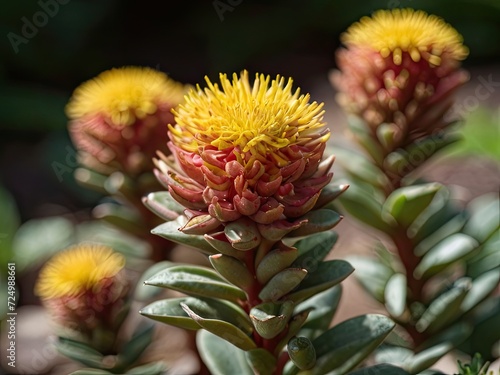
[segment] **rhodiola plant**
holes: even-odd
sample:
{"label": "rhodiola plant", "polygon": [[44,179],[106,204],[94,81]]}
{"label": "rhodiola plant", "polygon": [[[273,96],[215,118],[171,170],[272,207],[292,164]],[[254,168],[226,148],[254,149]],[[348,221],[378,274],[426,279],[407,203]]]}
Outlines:
{"label": "rhodiola plant", "polygon": [[[198,330],[197,343],[200,354],[209,370],[215,374],[295,374],[303,372],[313,374],[345,374],[362,362],[384,339],[395,326],[386,316],[373,314],[356,317],[329,328],[341,295],[340,283],[354,271],[353,267],[344,260],[323,260],[336,242],[337,234],[331,230],[342,218],[329,204],[348,187],[331,185],[333,155],[325,156],[324,152],[330,133],[323,120],[322,104],[310,101],[310,97],[292,89],[292,79],[259,75],[251,82],[246,71],[239,76],[234,74],[231,80],[221,73],[220,85],[207,79],[207,88],[198,86],[187,94],[184,103],[174,109],[175,123],[169,126],[169,156],[160,153],[156,163],[156,175],[167,190],[149,194],[144,203],[167,222],[153,229],[153,233],[178,243],[193,247],[208,256],[213,268],[184,264],[171,264],[145,281],[146,285],[167,288],[182,292],[186,296],[155,301],[141,310],[141,314],[161,322],[190,330]],[[397,368],[383,364],[382,368],[388,374],[406,373]]]}
{"label": "rhodiola plant", "polygon": [[[349,116],[349,127],[362,152],[356,152],[351,149],[338,150],[337,156],[344,168],[350,188],[339,200],[343,210],[365,224],[383,233],[384,242],[379,244],[376,256],[348,258],[358,270],[358,280],[373,298],[385,305],[387,311],[401,329],[395,330],[401,337],[380,349],[376,357],[381,361],[398,364],[412,373],[419,373],[465,341],[472,333],[475,337],[476,349],[469,346],[469,351],[481,350],[486,357],[492,356],[491,347],[500,337],[500,332],[494,327],[500,316],[497,299],[490,296],[498,286],[500,277],[499,240],[499,199],[494,194],[483,197],[465,207],[461,206],[447,186],[416,176],[420,169],[433,155],[459,139],[455,130],[456,121],[448,115],[453,102],[453,95],[469,77],[459,66],[468,53],[459,33],[439,17],[408,9],[395,9],[391,11],[380,11],[353,24],[341,37],[344,46],[337,53],[338,69],[332,75],[332,81],[338,90],[338,100]],[[477,325],[483,326],[481,338],[473,334]]]}

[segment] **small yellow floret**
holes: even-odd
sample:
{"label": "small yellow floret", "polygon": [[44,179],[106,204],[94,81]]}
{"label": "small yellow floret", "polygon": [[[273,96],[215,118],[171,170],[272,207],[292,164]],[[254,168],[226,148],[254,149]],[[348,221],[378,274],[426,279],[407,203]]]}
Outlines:
{"label": "small yellow floret", "polygon": [[183,85],[170,79],[166,74],[146,67],[125,67],[111,69],[84,83],[77,88],[66,108],[66,113],[70,119],[75,119],[86,115],[99,113],[110,118],[113,124],[117,126],[125,126],[132,125],[137,119],[141,119],[156,112],[159,104],[170,104],[174,106],[182,101],[185,90]]}
{"label": "small yellow floret", "polygon": [[74,247],[67,249],[55,255],[41,270],[38,281],[35,287],[35,293],[43,299],[75,296],[87,291],[91,291],[103,280],[114,276],[125,266],[125,258],[120,254],[115,252],[109,247],[98,245],[79,245]]}
{"label": "small yellow floret", "polygon": [[417,62],[424,57],[428,62],[434,65],[441,65],[441,56],[446,51],[450,59],[463,60],[468,56],[468,49],[463,44],[463,38],[455,29],[438,16],[428,14],[423,11],[410,9],[394,9],[392,10],[380,10],[375,12],[372,17],[363,17],[360,21],[353,24],[341,37],[342,42],[348,46],[369,46],[380,52],[381,56],[385,58],[392,53],[394,64],[401,64],[402,51],[409,53],[413,61]]}

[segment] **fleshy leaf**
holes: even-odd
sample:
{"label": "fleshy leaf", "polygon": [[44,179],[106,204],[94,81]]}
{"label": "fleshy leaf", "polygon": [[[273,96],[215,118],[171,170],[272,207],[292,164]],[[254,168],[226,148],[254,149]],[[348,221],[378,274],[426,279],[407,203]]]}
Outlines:
{"label": "fleshy leaf", "polygon": [[142,309],[139,313],[151,319],[180,328],[191,330],[196,330],[201,328],[195,321],[191,319],[187,313],[181,308],[180,303],[186,301],[189,297],[182,297],[180,298],[174,298],[155,301]]}
{"label": "fleshy leaf", "polygon": [[326,257],[338,239],[337,233],[333,231],[325,231],[312,236],[309,236],[299,241],[294,246],[299,250],[299,255],[293,264],[294,266],[312,270],[316,268],[321,261]]}
{"label": "fleshy leaf", "polygon": [[[147,301],[159,294],[163,292],[163,290],[159,288],[153,288],[143,283],[137,283],[134,293],[134,298],[142,302]],[[141,281],[147,280],[154,275],[167,268],[172,267],[178,264],[168,261],[162,261],[154,264],[143,273],[139,279]]]}
{"label": "fleshy leaf", "polygon": [[307,274],[307,270],[299,268],[287,268],[276,275],[263,287],[259,294],[259,298],[264,301],[276,301],[291,291],[300,284]]}
{"label": "fleshy leaf", "polygon": [[394,219],[387,217],[383,219],[381,215],[382,209],[382,204],[377,200],[376,196],[377,194],[372,186],[366,186],[362,188],[362,183],[355,182],[357,184],[351,184],[350,188],[338,198],[344,210],[360,221],[385,233],[392,233],[395,223]]}
{"label": "fleshy leaf", "polygon": [[306,279],[304,279],[297,289],[288,295],[287,299],[291,300],[297,303],[302,301],[339,283],[352,273],[354,270],[352,266],[347,262],[343,260],[332,260],[320,263],[316,269],[311,271]]}
{"label": "fleshy leaf", "polygon": [[417,374],[433,365],[436,361],[443,357],[446,354],[453,349],[453,345],[447,342],[428,348],[422,351],[410,358],[404,368],[412,374]]}
{"label": "fleshy leaf", "polygon": [[252,369],[248,366],[244,351],[233,345],[229,342],[205,330],[202,330],[197,333],[196,341],[199,352],[204,362],[210,371],[211,374],[229,374],[254,375]]}
{"label": "fleshy leaf", "polygon": [[353,368],[370,354],[384,339],[392,330],[395,326],[393,321],[382,315],[370,314],[353,318],[340,323],[313,340],[313,344],[316,350],[317,361],[315,366],[312,371],[312,374],[316,375],[328,373],[332,375],[338,375],[346,373]]}
{"label": "fleshy leaf", "polygon": [[427,278],[442,270],[454,262],[459,260],[472,253],[477,248],[478,244],[475,239],[467,235],[461,233],[457,233],[447,238],[428,251],[415,269],[414,276],[418,278]]}
{"label": "fleshy leaf", "polygon": [[209,259],[212,265],[217,271],[221,275],[227,280],[231,283],[245,290],[251,286],[254,282],[253,276],[242,262],[237,259],[227,255],[221,254],[217,254],[209,257]]}
{"label": "fleshy leaf", "polygon": [[415,326],[418,332],[427,332],[431,333],[436,331],[445,325],[451,323],[456,316],[461,314],[460,307],[464,299],[471,287],[471,284],[469,279],[464,278],[457,281],[453,287],[433,300],[417,322]]}
{"label": "fleshy leaf", "polygon": [[269,302],[258,305],[252,308],[249,315],[257,332],[258,332],[260,336],[266,339],[272,339],[281,333],[286,326],[293,312],[294,304],[290,301],[286,301],[282,303],[277,303]]}
{"label": "fleshy leaf", "polygon": [[172,197],[168,191],[160,191],[156,192],[150,193],[145,197],[143,197],[142,201],[145,206],[157,215],[163,219],[167,221],[175,220],[178,216],[183,214],[185,208],[172,198]]}
{"label": "fleshy leaf", "polygon": [[55,345],[58,351],[65,356],[86,366],[97,369],[106,370],[106,367],[103,362],[104,356],[99,352],[93,348],[86,344],[81,342],[66,338],[59,337]]}
{"label": "fleshy leaf", "polygon": [[[308,299],[301,303],[296,307],[296,311],[301,311],[309,309],[312,309],[302,329],[301,336],[305,330],[312,333],[317,332],[323,332],[328,329],[338,306],[342,292],[342,284],[337,285],[324,291]],[[314,335],[307,334],[306,336],[312,339]]]}
{"label": "fleshy leaf", "polygon": [[249,364],[253,369],[255,374],[263,374],[261,375],[269,374],[273,374],[276,367],[276,358],[268,351],[262,348],[259,348],[251,350],[245,352],[246,358]]}
{"label": "fleshy leaf", "polygon": [[149,324],[144,327],[139,327],[134,334],[131,339],[124,344],[118,355],[117,363],[115,367],[123,368],[127,368],[133,364],[142,354],[147,348],[152,341],[154,332],[154,324]]}
{"label": "fleshy leaf", "polygon": [[406,276],[400,273],[394,273],[390,278],[387,283],[385,287],[384,298],[386,307],[388,312],[394,317],[400,317],[404,313],[406,305],[407,285],[406,280]]}
{"label": "fleshy leaf", "polygon": [[472,285],[469,291],[463,301],[460,307],[460,311],[464,314],[476,306],[486,298],[487,298],[490,293],[497,288],[500,283],[500,269],[494,269],[489,271],[478,277],[472,281]]}
{"label": "fleshy leaf", "polygon": [[302,220],[307,220],[307,222],[302,225],[297,229],[289,233],[287,237],[299,237],[306,236],[329,230],[336,226],[342,219],[341,215],[334,211],[329,209],[320,209],[314,210],[308,212],[304,215],[297,219]]}
{"label": "fleshy leaf", "polygon": [[[208,331],[228,341],[239,348],[246,351],[247,350],[255,349],[256,345],[252,339],[241,329],[235,325],[227,321],[223,320],[200,316],[199,313],[201,313],[200,309],[195,309],[198,311],[194,311],[190,308],[193,307],[181,302],[181,306],[187,314],[203,328]],[[232,316],[228,316],[225,313],[226,317],[235,318]],[[211,306],[215,305],[213,299]],[[205,308],[202,312],[207,312]],[[245,320],[240,319],[240,322]],[[196,307],[200,307],[197,304]]]}
{"label": "fleshy leaf", "polygon": [[408,186],[399,188],[389,195],[382,208],[382,217],[385,219],[387,215],[395,219],[401,225],[406,228],[424,211],[432,201],[436,193],[441,187],[441,185],[437,183],[429,183],[420,185]]}
{"label": "fleshy leaf", "polygon": [[280,247],[267,253],[262,260],[258,265],[256,269],[256,273],[257,279],[261,284],[267,283],[272,277],[278,273],[291,265],[298,256],[298,250],[295,248],[282,245]]}
{"label": "fleshy leaf", "polygon": [[310,340],[306,337],[293,337],[288,341],[287,349],[289,356],[291,360],[296,366],[302,370],[309,370],[315,365],[316,361],[316,352],[314,346]]}
{"label": "fleshy leaf", "polygon": [[467,208],[470,213],[471,211],[471,217],[465,226],[464,233],[468,234],[476,239],[481,243],[486,241],[491,236],[494,231],[498,230],[500,222],[500,202],[498,197],[498,193],[490,193],[479,197],[470,202]]}
{"label": "fleshy leaf", "polygon": [[160,375],[164,374],[167,369],[167,366],[162,362],[153,362],[155,363],[150,363],[135,367],[129,370],[124,374],[128,375]]}
{"label": "fleshy leaf", "polygon": [[199,235],[191,235],[180,232],[179,229],[184,226],[186,222],[186,218],[183,216],[179,216],[178,218],[172,221],[166,222],[154,228],[151,232],[152,233],[160,236],[176,243],[182,244],[196,249],[206,254],[213,254],[217,251],[207,242],[203,236]]}
{"label": "fleshy leaf", "polygon": [[189,295],[225,299],[236,302],[239,300],[246,300],[246,295],[242,290],[228,283],[220,277],[218,273],[209,268],[205,267],[190,265],[179,265],[172,266],[156,274],[144,282],[147,286],[148,285],[171,289],[179,291]]}
{"label": "fleshy leaf", "polygon": [[224,231],[227,237],[231,244],[235,249],[244,251],[252,249],[259,245],[261,239],[261,235],[258,229],[257,224],[249,219],[245,218],[241,218],[237,220],[229,223],[224,227]]}

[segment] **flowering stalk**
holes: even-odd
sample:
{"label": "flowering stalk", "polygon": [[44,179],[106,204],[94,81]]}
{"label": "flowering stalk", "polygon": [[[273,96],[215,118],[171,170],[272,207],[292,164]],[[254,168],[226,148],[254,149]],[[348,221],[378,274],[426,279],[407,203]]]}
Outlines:
{"label": "flowering stalk", "polygon": [[124,205],[104,203],[94,209],[95,216],[106,220],[130,233],[146,239],[157,249],[154,258],[164,259],[164,243],[159,243],[158,238],[149,234],[150,229],[159,223],[158,218],[142,205],[143,196],[152,191],[158,190],[160,186],[152,173],[154,165],[152,160],[157,151],[168,153],[164,140],[167,135],[167,124],[174,120],[170,110],[182,101],[185,90],[183,85],[174,81],[162,73],[149,68],[137,67],[125,67],[106,71],[76,88],[66,108],[66,112],[70,120],[69,133],[77,149],[81,167],[75,173],[75,178],[83,185],[97,190],[113,197]]}
{"label": "flowering stalk", "polygon": [[[170,156],[162,155],[155,161],[157,178],[169,191],[151,194],[151,199],[161,195],[163,203],[150,207],[167,222],[152,230],[155,234],[195,248],[208,255],[213,268],[173,264],[147,280],[145,284],[173,289],[185,293],[185,297],[157,301],[145,307],[140,313],[153,319],[187,329],[198,330],[197,340],[200,354],[211,371],[218,373],[294,374],[306,369],[321,374],[337,369],[339,374],[347,372],[364,359],[392,329],[393,323],[383,316],[373,315],[358,317],[328,329],[340,296],[340,286],[336,286],[354,270],[343,260],[323,261],[338,237],[331,230],[342,218],[327,205],[345,190],[348,186],[331,187],[333,156],[322,159],[330,133],[323,120],[322,104],[309,101],[309,96],[292,90],[292,81],[279,76],[273,79],[258,74],[252,84],[245,70],[240,76],[234,74],[231,80],[221,73],[220,85],[207,79],[207,88],[198,86],[189,92],[184,103],[174,109],[175,125],[169,125]],[[230,366],[235,358],[247,358],[241,363]],[[179,215],[172,221],[172,211]],[[351,331],[352,337],[342,336]]]}
{"label": "flowering stalk", "polygon": [[[136,365],[136,361],[152,340],[152,326],[138,327],[134,337],[127,342],[123,342],[123,338],[120,334],[120,329],[129,311],[130,300],[129,285],[125,271],[125,257],[106,246],[90,244],[79,244],[58,253],[44,265],[40,272],[35,288],[35,294],[39,296],[41,301],[56,325],[58,337],[57,347],[62,354],[88,367],[114,373],[122,373]],[[153,374],[158,374],[164,365],[154,363],[150,365]]]}
{"label": "flowering stalk", "polygon": [[[396,255],[381,247],[379,259],[351,259],[355,266],[362,267],[364,272],[358,275],[361,283],[379,301],[384,303],[389,313],[404,329],[403,335],[412,349],[404,360],[396,362],[413,373],[420,372],[467,338],[472,329],[471,324],[460,319],[488,296],[498,283],[500,273],[492,268],[476,280],[458,271],[452,278],[449,271],[464,263],[464,259],[479,251],[480,246],[495,237],[495,227],[486,223],[487,235],[481,236],[472,229],[476,227],[468,223],[469,211],[457,207],[444,185],[415,179],[413,172],[438,151],[459,139],[452,133],[455,120],[446,115],[453,103],[453,94],[468,78],[467,73],[460,69],[460,63],[469,53],[457,31],[438,17],[410,9],[395,9],[391,11],[380,10],[352,25],[341,37],[345,47],[337,51],[338,70],[332,74],[332,82],[339,91],[338,100],[348,114],[353,137],[365,151],[365,156],[347,150],[339,152],[339,160],[343,161],[352,188],[339,199],[342,207],[361,221],[385,233],[391,239]],[[494,220],[496,208],[490,207]]]}

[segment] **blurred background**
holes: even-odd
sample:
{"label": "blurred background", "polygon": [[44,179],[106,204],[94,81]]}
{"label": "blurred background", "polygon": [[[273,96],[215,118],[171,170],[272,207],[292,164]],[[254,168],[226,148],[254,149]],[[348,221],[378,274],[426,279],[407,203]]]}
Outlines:
{"label": "blurred background", "polygon": [[[67,121],[64,110],[73,90],[83,82],[110,68],[128,65],[148,66],[165,72],[179,82],[203,85],[204,75],[218,81],[218,72],[232,73],[247,69],[251,73],[291,76],[304,92],[310,92],[313,100],[325,102],[326,118],[334,133],[333,142],[343,141],[344,117],[334,100],[335,93],[328,80],[328,74],[335,66],[334,54],[339,45],[339,35],[352,23],[378,9],[409,7],[424,10],[442,17],[462,34],[471,54],[463,64],[471,73],[471,80],[460,93],[455,113],[466,119],[462,128],[466,140],[448,150],[446,167],[435,166],[429,173],[434,177],[469,189],[469,198],[498,188],[500,109],[500,0],[390,0],[380,1],[298,0],[264,1],[235,0],[175,2],[165,2],[161,8],[136,0],[32,0],[4,2],[0,15],[0,135],[0,259],[5,262],[12,258],[14,250],[8,238],[22,224],[34,219],[49,217],[65,217],[77,222],[90,218],[92,208],[103,197],[75,184],[73,172],[77,166],[74,150],[66,129]],[[20,306],[38,303],[32,294],[34,276],[27,273],[21,287]],[[63,238],[66,226],[54,221],[53,225]],[[488,95],[478,95],[477,90],[481,85]],[[36,252],[37,241],[33,240],[30,247]],[[341,249],[347,239],[336,245]]]}

